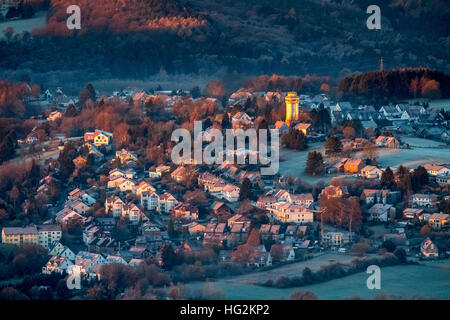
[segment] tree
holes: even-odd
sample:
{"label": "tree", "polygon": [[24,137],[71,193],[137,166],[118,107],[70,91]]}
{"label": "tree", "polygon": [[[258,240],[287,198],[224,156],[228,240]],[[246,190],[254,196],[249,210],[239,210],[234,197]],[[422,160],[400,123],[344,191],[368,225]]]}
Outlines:
{"label": "tree", "polygon": [[173,248],[170,244],[166,244],[162,247],[161,252],[161,257],[164,269],[169,270],[170,270],[175,266],[180,264],[182,259],[176,254]]}
{"label": "tree", "polygon": [[430,227],[428,225],[424,225],[420,230],[420,234],[423,236],[429,235],[431,231]]}
{"label": "tree", "polygon": [[340,140],[335,136],[329,136],[324,145],[326,151],[325,152],[327,156],[340,154],[339,153],[342,151],[342,144]]}
{"label": "tree", "polygon": [[281,262],[283,258],[283,245],[281,244],[273,244],[270,250],[270,253],[272,257],[275,262]]}
{"label": "tree", "polygon": [[16,185],[15,185],[9,193],[9,196],[10,198],[13,202],[14,210],[16,207],[16,203],[20,196],[20,192]]}
{"label": "tree", "polygon": [[343,128],[343,134],[346,139],[351,139],[355,137],[355,129],[353,127],[349,126]]}
{"label": "tree", "polygon": [[250,181],[248,178],[244,178],[241,184],[240,189],[239,199],[241,200],[250,199],[252,196],[252,186]]}
{"label": "tree", "polygon": [[302,131],[294,129],[295,128],[290,128],[289,132],[281,137],[281,141],[283,145],[284,145],[290,149],[301,150],[303,150],[307,148],[307,140],[305,136]]}
{"label": "tree", "polygon": [[193,99],[196,99],[200,97],[201,95],[200,88],[198,86],[194,86],[191,90],[191,95]]}
{"label": "tree", "polygon": [[355,243],[352,247],[352,251],[354,252],[358,255],[362,257],[363,256],[364,256],[366,252],[369,247],[370,246],[366,243],[368,242],[357,242],[359,243]]}
{"label": "tree", "polygon": [[423,166],[418,166],[414,171],[411,179],[412,189],[416,192],[421,190],[423,186],[427,185],[429,179],[428,174],[426,170]]}
{"label": "tree", "polygon": [[393,173],[389,166],[388,166],[382,174],[381,178],[381,182],[382,186],[389,188],[391,188],[394,184],[395,186],[395,178]]}
{"label": "tree", "polygon": [[225,86],[223,82],[219,80],[211,80],[207,85],[205,89],[207,94],[214,97],[220,98],[224,97],[226,93]]}
{"label": "tree", "polygon": [[377,158],[378,153],[378,149],[374,143],[368,142],[369,143],[365,143],[363,147],[363,153],[365,158],[370,159],[372,160]]}
{"label": "tree", "polygon": [[231,124],[229,116],[227,112],[226,111],[223,115],[222,121],[221,125],[223,129],[229,129],[231,128]]}
{"label": "tree", "polygon": [[88,83],[86,86],[82,91],[81,90],[78,96],[80,106],[84,106],[85,102],[89,99],[95,102],[96,100],[96,93],[94,88],[92,84]]}
{"label": "tree", "polygon": [[257,246],[261,244],[260,234],[258,229],[254,228],[253,228],[250,233],[247,239],[246,245],[247,244],[251,246]]}
{"label": "tree", "polygon": [[323,174],[325,170],[324,162],[323,160],[322,153],[317,151],[313,151],[308,153],[308,156],[306,164],[305,171],[312,176],[315,176]]}

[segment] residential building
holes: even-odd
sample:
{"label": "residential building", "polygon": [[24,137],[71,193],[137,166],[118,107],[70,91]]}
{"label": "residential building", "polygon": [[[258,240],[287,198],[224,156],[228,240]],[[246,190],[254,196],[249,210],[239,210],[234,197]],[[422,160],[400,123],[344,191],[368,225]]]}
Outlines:
{"label": "residential building", "polygon": [[14,227],[6,227],[2,229],[2,244],[13,244],[18,246],[22,246],[28,244],[39,244],[39,235],[38,230],[36,226],[31,226],[22,228]]}
{"label": "residential building", "polygon": [[438,213],[433,213],[429,218],[428,223],[430,227],[434,230],[441,230],[445,225],[450,224],[450,214]]}

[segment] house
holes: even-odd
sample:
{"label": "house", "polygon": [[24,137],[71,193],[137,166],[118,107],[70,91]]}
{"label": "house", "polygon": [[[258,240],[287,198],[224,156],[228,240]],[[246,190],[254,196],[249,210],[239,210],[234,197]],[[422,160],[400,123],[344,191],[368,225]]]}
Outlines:
{"label": "house", "polygon": [[188,203],[178,203],[178,204],[171,208],[171,215],[174,219],[187,220],[197,220],[199,212],[198,208]]}
{"label": "house", "polygon": [[212,206],[212,210],[215,215],[220,216],[224,216],[226,217],[231,215],[232,213],[232,211],[230,207],[225,203],[221,201],[215,201]]}
{"label": "house", "polygon": [[81,156],[79,156],[73,160],[73,162],[76,168],[80,168],[85,166],[87,164],[87,160],[83,157]]}
{"label": "house", "polygon": [[162,174],[171,172],[170,171],[170,167],[169,166],[161,165],[157,167],[152,171],[149,171],[149,177],[152,178],[157,178],[155,179],[161,178]]}
{"label": "house", "polygon": [[450,214],[438,213],[433,213],[429,218],[428,223],[430,227],[434,230],[440,230],[446,225],[450,223]]}
{"label": "house", "polygon": [[54,111],[50,113],[47,118],[48,121],[54,121],[58,119],[62,118],[62,113],[58,111]]}
{"label": "house", "polygon": [[108,180],[107,187],[110,188],[115,188],[120,190],[121,192],[132,191],[135,189],[135,183],[130,179],[122,177],[118,177],[114,179],[109,181]]}
{"label": "house", "polygon": [[134,189],[134,193],[138,196],[139,196],[144,192],[155,192],[156,190],[155,188],[145,181],[141,181]]}
{"label": "house", "polygon": [[109,196],[105,201],[105,212],[108,214],[112,214],[113,217],[118,218],[122,215],[122,211],[125,204],[124,203],[119,197],[115,196]]}
{"label": "house", "polygon": [[227,239],[227,235],[225,233],[226,223],[216,223],[212,222],[212,223],[207,224],[203,237],[203,245],[206,246],[215,246],[222,247],[224,243]]}
{"label": "house", "polygon": [[42,269],[42,273],[45,274],[49,274],[56,273],[60,274],[69,273],[74,264],[68,258],[59,256],[52,256],[50,259]]}
{"label": "house", "polygon": [[395,107],[391,105],[385,105],[387,106],[383,106],[378,110],[387,118],[396,118],[401,116],[401,112]]}
{"label": "house", "polygon": [[347,160],[344,165],[344,171],[350,173],[358,173],[364,166],[362,159],[354,159],[350,158],[352,159]]}
{"label": "house", "polygon": [[245,216],[241,214],[236,214],[228,219],[227,222],[228,226],[233,227],[234,224],[250,224],[251,220]]}
{"label": "house", "polygon": [[262,267],[271,266],[272,264],[272,257],[270,253],[265,251],[259,250],[255,250],[252,254],[250,258],[250,260],[248,264],[249,266]]}
{"label": "house", "polygon": [[98,236],[100,237],[95,237],[89,241],[87,245],[89,252],[97,253],[102,254],[112,254],[117,251],[118,246],[116,240],[110,237],[104,236]]}
{"label": "house", "polygon": [[64,257],[70,260],[71,261],[75,261],[76,257],[75,253],[68,247],[67,246],[63,246],[60,242],[56,242],[56,243],[52,248],[51,246],[51,251],[49,248],[49,255],[53,256],[57,256]]}
{"label": "house", "polygon": [[[280,262],[286,262],[295,260],[295,252],[292,246],[290,245],[281,245],[282,255]],[[273,256],[272,248],[275,248],[273,247],[277,245],[275,244],[273,244],[271,250],[271,255]]]}
{"label": "house", "polygon": [[199,224],[199,223],[194,221],[188,224],[183,225],[184,228],[188,231],[190,235],[194,235],[203,234],[205,231],[206,227],[203,225]]}
{"label": "house", "polygon": [[314,220],[314,212],[308,209],[303,206],[297,204],[286,202],[280,202],[274,204],[269,210],[273,219],[277,220],[283,223],[292,223],[303,224],[312,223]]}
{"label": "house", "polygon": [[411,208],[405,208],[403,212],[403,217],[406,219],[414,219],[419,218],[419,217],[424,211],[423,209]]}
{"label": "house", "polygon": [[152,211],[156,210],[158,206],[158,202],[159,198],[157,194],[153,191],[145,191],[141,193],[140,202],[142,206],[145,210]]}
{"label": "house", "polygon": [[443,166],[445,165],[439,164],[430,164],[428,163],[424,165],[424,167],[429,175],[433,177],[436,177],[441,170],[447,167]]}
{"label": "house", "polygon": [[136,225],[140,222],[143,214],[139,208],[133,203],[129,203],[124,205],[122,209],[122,217],[126,217],[128,218],[130,223]]}
{"label": "house", "polygon": [[277,224],[262,224],[259,231],[261,236],[262,240],[266,241],[271,239],[276,241],[280,239],[281,235],[280,232],[281,226]]}
{"label": "house", "polygon": [[76,222],[81,225],[83,225],[86,220],[86,218],[71,209],[67,207],[66,207],[60,211],[56,214],[56,222],[63,226],[66,226],[75,222]]}
{"label": "house", "polygon": [[433,243],[429,237],[428,237],[421,243],[420,250],[420,251],[423,257],[432,259],[433,258],[438,258],[439,256],[439,251],[435,244]]}
{"label": "house", "polygon": [[360,174],[360,176],[365,178],[368,179],[381,179],[381,178],[383,171],[375,166],[368,165],[361,169]]}
{"label": "house", "polygon": [[204,187],[204,191],[209,191],[212,187],[225,185],[225,181],[223,179],[216,176],[208,172],[203,172],[205,173],[200,174],[198,178],[198,183],[199,185]]}
{"label": "house", "polygon": [[128,179],[132,179],[136,176],[136,172],[132,169],[126,170],[126,171],[119,169],[114,169],[110,171],[108,176],[109,180],[113,180],[119,177],[127,178]]}
{"label": "house", "polygon": [[62,235],[62,231],[61,226],[57,225],[50,224],[46,225],[39,225],[37,226],[38,234],[38,244],[45,248],[49,249],[52,244],[59,241],[61,239]]}
{"label": "house", "polygon": [[106,263],[110,264],[111,263],[117,263],[119,264],[128,265],[128,264],[122,257],[114,255],[107,255],[106,258]]}
{"label": "house", "polygon": [[122,150],[116,151],[116,158],[118,158],[123,165],[129,161],[137,161],[137,156],[133,153],[125,149],[120,149]]}
{"label": "house", "polygon": [[104,131],[96,130],[94,134],[94,137],[93,142],[95,146],[109,145],[111,142],[113,135],[114,134]]}
{"label": "house", "polygon": [[164,213],[168,214],[170,212],[171,208],[175,206],[178,202],[175,198],[174,196],[167,192],[164,193],[158,196],[158,210],[160,213]]}
{"label": "house", "polygon": [[344,246],[353,242],[355,238],[355,236],[354,232],[349,232],[345,231],[339,232],[331,231],[327,231],[329,232],[324,232],[324,234],[323,239],[326,246],[336,246],[340,247]]}
{"label": "house", "polygon": [[251,123],[252,122],[252,118],[246,113],[241,111],[239,112],[238,112],[231,117],[232,124],[236,123],[237,122]]}
{"label": "house", "polygon": [[231,225],[230,236],[228,239],[227,245],[229,246],[233,246],[241,244],[246,242],[248,237],[249,232],[251,223],[250,221],[244,221],[240,222],[234,222],[232,226]]}
{"label": "house", "polygon": [[81,267],[81,273],[88,276],[92,276],[94,270],[93,269],[94,266],[99,266],[104,265],[106,264],[106,260],[101,254],[88,252],[86,251],[79,251],[76,257],[75,264],[75,265]]}
{"label": "house", "polygon": [[369,215],[368,220],[370,221],[385,222],[389,221],[392,217],[395,217],[395,213],[396,209],[392,205],[379,203],[374,205],[368,210]]}
{"label": "house", "polygon": [[301,131],[305,136],[309,136],[311,134],[312,130],[312,125],[309,123],[300,123],[293,127],[297,130]]}
{"label": "house", "polygon": [[332,111],[335,111],[344,112],[352,110],[353,108],[350,102],[345,102],[346,101],[342,102],[338,102],[332,109]]}
{"label": "house", "polygon": [[281,121],[276,121],[274,125],[274,129],[280,130],[279,131],[279,133],[280,135],[285,134],[289,132],[289,126],[285,123],[287,122]]}
{"label": "house", "polygon": [[257,201],[257,207],[263,209],[270,208],[274,203],[278,202],[277,198],[275,196],[271,195],[263,195],[265,196],[260,196]]}
{"label": "house", "polygon": [[422,207],[431,208],[436,207],[438,199],[437,195],[433,194],[413,194],[410,198],[409,200],[412,207]]}
{"label": "house", "polygon": [[444,187],[449,186],[450,184],[450,172],[446,172],[444,173],[438,174],[435,179],[436,179],[436,184],[437,182],[439,186]]}
{"label": "house", "polygon": [[82,201],[81,199],[77,198],[73,199],[66,202],[66,207],[67,207],[78,213],[82,215],[86,215],[86,213],[90,210],[90,206],[89,206]]}
{"label": "house", "polygon": [[326,197],[327,199],[336,198],[342,198],[342,197],[347,195],[348,193],[348,191],[346,187],[345,186],[341,187],[332,185],[329,185],[322,190],[320,196],[322,197]]}
{"label": "house", "polygon": [[182,166],[179,166],[170,174],[172,178],[173,179],[178,182],[182,182],[188,175],[188,171],[186,167]]}
{"label": "house", "polygon": [[224,185],[217,185],[213,187],[211,187],[209,191],[210,191],[211,195],[215,197],[220,199],[224,199],[230,202],[234,202],[238,201],[239,198],[240,188],[231,184],[228,184]]}
{"label": "house", "polygon": [[2,244],[12,244],[20,247],[27,244],[38,244],[39,239],[38,230],[36,226],[30,226],[25,228],[11,227],[6,227],[2,229]]}
{"label": "house", "polygon": [[377,203],[388,204],[393,204],[397,203],[400,199],[401,195],[399,191],[392,191],[384,189],[383,190],[371,189],[364,189],[362,193],[360,198],[368,205]]}

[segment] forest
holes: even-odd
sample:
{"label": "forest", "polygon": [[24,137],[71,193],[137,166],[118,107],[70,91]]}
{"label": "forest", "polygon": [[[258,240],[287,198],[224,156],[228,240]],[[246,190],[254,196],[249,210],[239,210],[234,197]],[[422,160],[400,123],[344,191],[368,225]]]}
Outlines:
{"label": "forest", "polygon": [[[0,40],[0,71],[23,70],[27,72],[81,71],[89,77],[106,79],[114,77],[120,77],[140,79],[160,73],[177,74],[230,74],[237,73],[249,75],[276,73],[286,75],[317,74],[338,77],[353,73],[378,69],[380,56],[384,56],[386,68],[413,66],[423,66],[449,72],[450,68],[446,54],[450,46],[448,39],[448,26],[441,21],[449,21],[449,8],[443,0],[421,1],[416,0],[392,1],[381,1],[383,30],[373,31],[366,28],[366,1],[350,4],[346,1],[328,1],[314,0],[296,1],[286,0],[275,3],[266,0],[252,1],[219,0],[202,1],[166,0],[162,1],[146,0],[108,0],[97,2],[84,0],[70,1],[70,4],[79,4],[83,13],[81,30],[68,31],[65,24],[67,0],[51,0],[47,26],[32,33],[16,34],[7,39]],[[425,13],[430,19],[420,19]]]}

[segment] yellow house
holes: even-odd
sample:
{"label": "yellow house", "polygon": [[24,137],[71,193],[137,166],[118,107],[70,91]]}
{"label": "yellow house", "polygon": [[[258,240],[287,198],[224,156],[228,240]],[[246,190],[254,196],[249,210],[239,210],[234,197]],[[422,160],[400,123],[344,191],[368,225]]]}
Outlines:
{"label": "yellow house", "polygon": [[97,130],[94,135],[94,140],[93,142],[95,146],[107,145],[110,144],[113,134],[108,132]]}
{"label": "yellow house", "polygon": [[137,161],[137,156],[133,153],[125,149],[123,149],[119,151],[116,151],[116,158],[119,158],[122,164],[128,161],[129,160]]}
{"label": "yellow house", "polygon": [[35,244],[37,245],[39,241],[38,230],[36,226],[29,226],[31,227],[19,228],[12,227],[8,228],[3,228],[2,233],[2,244],[11,244],[19,246],[22,246],[26,244]]}

